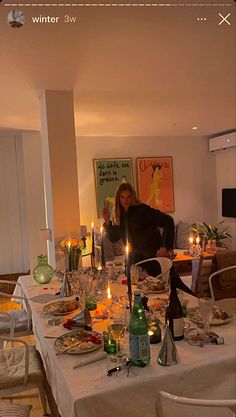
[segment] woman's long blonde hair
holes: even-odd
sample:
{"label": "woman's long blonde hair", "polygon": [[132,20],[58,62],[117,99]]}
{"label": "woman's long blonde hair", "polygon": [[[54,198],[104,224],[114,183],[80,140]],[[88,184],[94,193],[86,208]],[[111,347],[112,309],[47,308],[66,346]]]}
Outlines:
{"label": "woman's long blonde hair", "polygon": [[120,201],[120,196],[121,192],[126,191],[130,192],[131,196],[131,205],[134,206],[141,204],[140,200],[137,197],[136,192],[132,185],[129,183],[121,183],[116,192],[115,197],[114,216],[114,224],[119,225],[120,225],[121,206]]}

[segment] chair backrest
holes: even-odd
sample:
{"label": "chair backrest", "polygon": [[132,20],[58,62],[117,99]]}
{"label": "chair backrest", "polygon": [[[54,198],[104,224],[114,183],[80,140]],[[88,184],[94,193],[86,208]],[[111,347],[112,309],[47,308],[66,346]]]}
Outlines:
{"label": "chair backrest", "polygon": [[[226,298],[236,297],[236,276],[234,268],[227,269],[230,267],[236,265],[236,251],[230,251],[229,250],[216,252],[212,260],[205,259],[201,257],[197,260],[192,260],[192,289],[197,297],[210,297],[211,293],[209,283],[209,279],[211,275],[214,277],[216,276],[212,282],[214,286],[214,296],[216,300]],[[215,274],[218,270],[220,273]]]}
{"label": "chair backrest", "polygon": [[199,399],[182,397],[170,394],[170,393],[163,391],[158,392],[158,397],[156,403],[156,416],[159,417],[165,417],[165,415],[162,402],[164,398],[165,399],[177,403],[193,406],[210,407],[216,407],[227,408],[234,412],[235,412],[236,408],[236,399],[217,400]]}
{"label": "chair backrest", "polygon": [[209,285],[211,296],[213,299],[218,300],[228,298],[236,298],[236,265],[234,265],[222,269],[217,271],[210,275],[209,280]]}
{"label": "chair backrest", "polygon": [[210,297],[209,281],[209,277],[212,271],[212,260],[206,259],[202,258],[200,258],[192,261],[192,286],[191,288],[197,297]]}
{"label": "chair backrest", "polygon": [[[0,337],[0,391],[2,392],[7,385],[9,388],[9,383],[14,380],[14,378],[18,379],[22,384],[26,384],[28,382],[29,370],[29,345],[23,340],[18,338],[10,337],[4,335]],[[9,350],[7,343],[2,342],[10,342],[11,347]],[[24,370],[22,376],[22,373],[18,371],[18,368]],[[15,342],[17,344],[17,348],[13,347]],[[24,347],[18,347],[20,343]]]}
{"label": "chair backrest", "polygon": [[32,406],[31,405],[15,404],[11,404],[0,400],[0,416],[3,417],[29,417]]}
{"label": "chair backrest", "polygon": [[159,263],[161,270],[161,274],[157,275],[156,279],[157,278],[161,279],[165,282],[168,282],[169,277],[169,273],[173,263],[171,259],[163,257],[157,257],[155,258],[149,258],[142,261],[136,263],[135,265],[138,266],[146,263],[155,261],[158,263]]}

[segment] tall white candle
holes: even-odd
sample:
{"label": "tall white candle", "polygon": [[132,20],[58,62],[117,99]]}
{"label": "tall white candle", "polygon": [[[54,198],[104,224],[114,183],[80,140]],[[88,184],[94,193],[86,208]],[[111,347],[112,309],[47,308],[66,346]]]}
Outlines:
{"label": "tall white candle", "polygon": [[95,255],[95,249],[94,234],[94,224],[92,221],[91,225],[92,233],[92,255]]}

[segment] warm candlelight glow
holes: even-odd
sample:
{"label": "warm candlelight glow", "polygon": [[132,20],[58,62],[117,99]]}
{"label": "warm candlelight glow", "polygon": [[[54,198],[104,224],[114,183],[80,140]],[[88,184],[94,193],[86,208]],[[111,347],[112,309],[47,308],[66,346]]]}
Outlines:
{"label": "warm candlelight glow", "polygon": [[127,244],[126,247],[126,255],[128,259],[129,251],[129,244]]}
{"label": "warm candlelight glow", "polygon": [[94,222],[92,222],[91,225],[92,231],[94,228]]}
{"label": "warm candlelight glow", "polygon": [[193,237],[191,235],[189,238],[189,243],[192,244],[193,244]]}
{"label": "warm candlelight glow", "polygon": [[108,285],[107,290],[107,303],[106,303],[108,307],[110,305],[112,301],[112,297],[110,288]]}
{"label": "warm candlelight glow", "polygon": [[196,244],[199,244],[200,242],[200,237],[198,235],[196,238]]}
{"label": "warm candlelight glow", "polygon": [[70,252],[71,245],[71,241],[69,240],[67,245],[68,247],[68,252]]}
{"label": "warm candlelight glow", "polygon": [[101,226],[100,229],[100,233],[102,236],[103,232],[103,226]]}
{"label": "warm candlelight glow", "polygon": [[102,271],[102,266],[99,264],[98,268],[97,266],[98,271]]}
{"label": "warm candlelight glow", "polygon": [[111,291],[109,285],[107,288],[107,298],[110,299],[111,299],[112,295],[111,297]]}

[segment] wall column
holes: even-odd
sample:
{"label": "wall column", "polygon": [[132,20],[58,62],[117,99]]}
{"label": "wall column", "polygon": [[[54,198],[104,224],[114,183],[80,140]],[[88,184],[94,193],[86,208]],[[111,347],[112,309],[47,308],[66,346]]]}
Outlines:
{"label": "wall column", "polygon": [[79,202],[76,149],[74,118],[73,91],[49,91],[45,90],[40,98],[41,118],[42,152],[43,156],[44,188],[46,212],[46,220],[47,226],[52,232],[52,242],[48,242],[48,255],[50,263],[58,268],[63,267],[60,262],[61,257],[56,256],[59,241],[63,238],[67,238],[72,235],[79,237],[80,233]]}

